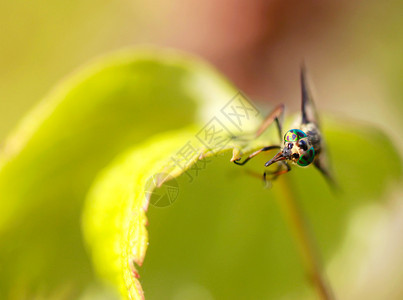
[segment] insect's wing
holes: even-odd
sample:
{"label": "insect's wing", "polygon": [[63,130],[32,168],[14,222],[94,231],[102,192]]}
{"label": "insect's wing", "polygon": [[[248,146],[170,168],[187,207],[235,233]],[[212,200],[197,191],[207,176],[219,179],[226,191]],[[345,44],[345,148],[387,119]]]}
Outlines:
{"label": "insect's wing", "polygon": [[315,167],[320,171],[325,178],[326,180],[334,190],[339,190],[337,183],[333,175],[332,169],[329,161],[326,146],[324,142],[322,142],[322,149],[320,153],[314,162]]}
{"label": "insect's wing", "polygon": [[302,100],[301,105],[301,122],[302,124],[313,123],[319,126],[319,121],[317,113],[311,92],[311,91],[308,85],[307,74],[304,64],[301,68],[300,78],[301,84],[301,96]]}
{"label": "insect's wing", "polygon": [[[307,74],[305,66],[302,66],[300,75],[301,85],[301,94],[302,98],[301,109],[301,124],[313,123],[319,127],[319,119],[315,105],[313,99],[311,91],[308,84]],[[332,173],[332,169],[329,160],[326,143],[322,134],[321,141],[321,151],[317,158],[315,159],[314,163],[315,167],[319,170],[333,188],[338,190],[337,184]]]}

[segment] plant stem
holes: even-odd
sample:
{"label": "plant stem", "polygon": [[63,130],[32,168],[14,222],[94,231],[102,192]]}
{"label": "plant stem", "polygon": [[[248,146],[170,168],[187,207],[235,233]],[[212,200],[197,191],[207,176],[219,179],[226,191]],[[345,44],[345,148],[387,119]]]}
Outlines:
{"label": "plant stem", "polygon": [[279,184],[281,197],[278,197],[280,206],[284,214],[285,219],[293,235],[302,259],[305,270],[319,297],[319,299],[330,300],[335,299],[330,287],[327,283],[324,275],[323,275],[319,257],[316,251],[313,239],[308,227],[302,211],[297,202],[293,187],[289,180],[287,180],[287,176],[280,176],[276,183]]}

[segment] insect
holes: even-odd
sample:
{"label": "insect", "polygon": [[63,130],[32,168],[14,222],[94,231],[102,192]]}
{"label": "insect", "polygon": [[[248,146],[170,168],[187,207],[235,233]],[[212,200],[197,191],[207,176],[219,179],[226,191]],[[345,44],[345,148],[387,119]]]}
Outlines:
{"label": "insect", "polygon": [[279,134],[281,145],[270,145],[254,152],[241,162],[242,158],[238,158],[232,161],[238,165],[245,165],[249,160],[262,152],[276,149],[280,150],[274,157],[265,163],[265,168],[276,163],[279,165],[276,171],[269,172],[265,171],[263,175],[265,182],[268,174],[272,175],[271,179],[274,179],[283,174],[289,172],[291,168],[288,162],[291,162],[301,167],[306,167],[312,164],[317,168],[332,186],[335,187],[335,182],[330,172],[325,145],[324,139],[320,131],[320,127],[316,110],[307,83],[305,67],[302,67],[300,75],[302,100],[301,105],[301,119],[297,126],[287,131],[283,138],[282,131],[282,119],[284,112],[284,105],[282,104],[276,107],[264,120],[256,132],[255,137],[258,137],[275,121]]}

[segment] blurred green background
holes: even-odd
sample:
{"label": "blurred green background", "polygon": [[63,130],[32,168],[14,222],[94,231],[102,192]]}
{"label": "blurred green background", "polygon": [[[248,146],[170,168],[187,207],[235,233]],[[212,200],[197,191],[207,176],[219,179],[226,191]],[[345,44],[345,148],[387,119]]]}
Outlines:
{"label": "blurred green background", "polygon": [[[299,103],[298,71],[301,60],[306,62],[315,87],[316,102],[320,111],[374,124],[388,134],[403,156],[403,137],[400,133],[403,123],[403,88],[401,82],[403,75],[403,37],[402,1],[363,1],[355,3],[348,1],[253,1],[243,2],[234,0],[214,1],[177,1],[160,0],[151,2],[141,1],[24,1],[0,1],[0,145],[18,123],[21,118],[60,81],[86,62],[106,53],[141,44],[151,44],[176,48],[199,55],[214,65],[240,89],[263,107],[285,102],[289,111],[297,110]],[[403,280],[403,233],[403,192],[402,188],[391,185],[382,204],[373,205],[356,212],[351,222],[351,229],[336,258],[339,262],[328,268],[337,268],[341,261],[349,265],[356,281],[339,283],[351,298],[396,299],[403,294],[402,286],[398,283]],[[377,172],[377,164],[383,163],[381,158],[373,167],[373,172]]]}

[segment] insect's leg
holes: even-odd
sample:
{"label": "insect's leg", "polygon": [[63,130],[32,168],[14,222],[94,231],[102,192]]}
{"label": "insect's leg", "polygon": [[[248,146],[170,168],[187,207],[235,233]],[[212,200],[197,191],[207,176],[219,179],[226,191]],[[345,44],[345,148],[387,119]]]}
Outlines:
{"label": "insect's leg", "polygon": [[256,137],[258,137],[275,121],[277,126],[280,140],[279,140],[281,144],[282,140],[282,122],[284,111],[284,104],[281,104],[274,109],[263,121],[256,133]]}
{"label": "insect's leg", "polygon": [[[284,104],[281,104],[274,109],[264,120],[257,131],[255,136],[258,137],[274,122],[272,121],[276,122],[280,140],[280,144],[282,141],[282,118],[284,111]],[[239,162],[240,158],[236,161],[234,161],[234,163],[239,165],[243,165],[247,162],[252,158],[260,153],[260,152],[275,149],[281,149],[281,147],[277,145],[273,145],[275,146],[270,146],[262,148],[263,149],[258,150],[247,157],[243,162]]]}
{"label": "insect's leg", "polygon": [[243,162],[239,162],[240,158],[238,161],[234,161],[234,163],[238,165],[242,165],[246,164],[249,160],[260,153],[264,151],[268,151],[274,149],[280,149],[281,147],[277,145],[272,145],[274,146],[268,146],[256,151],[248,156]]}
{"label": "insect's leg", "polygon": [[263,180],[265,187],[265,188],[269,188],[271,187],[271,183],[267,178],[267,174],[265,171],[263,174]]}
{"label": "insect's leg", "polygon": [[301,68],[300,78],[301,84],[301,95],[302,99],[301,106],[302,124],[306,124],[311,122],[317,124],[318,124],[318,120],[315,106],[314,105],[311,93],[310,92],[308,85],[306,73],[306,69],[304,65],[302,65]]}
{"label": "insect's leg", "polygon": [[[256,172],[251,170],[246,169],[245,171],[246,173],[247,174],[258,179],[262,179],[262,177],[261,173]],[[267,180],[265,176],[265,174],[263,174],[263,182],[265,187],[267,188],[271,186],[270,181]]]}
{"label": "insect's leg", "polygon": [[[279,176],[283,174],[287,173],[292,170],[291,169],[291,168],[287,162],[283,161],[281,162],[280,162],[279,166],[276,171],[271,172],[267,171],[265,172],[264,177],[265,179],[268,173],[269,174],[273,177],[270,179],[274,180]],[[284,170],[283,166],[287,167]]]}
{"label": "insect's leg", "polygon": [[[271,172],[269,171],[265,171],[263,174],[263,180],[266,188],[270,187],[271,186],[270,183],[271,180],[275,180],[277,177],[290,171],[291,171],[291,168],[287,162],[280,162],[278,167],[276,171]],[[247,173],[252,176],[261,178],[260,177],[257,173],[253,172],[254,171],[247,170]],[[270,180],[268,180],[267,175],[269,175],[271,176]],[[285,165],[286,169],[284,169],[284,167]]]}

